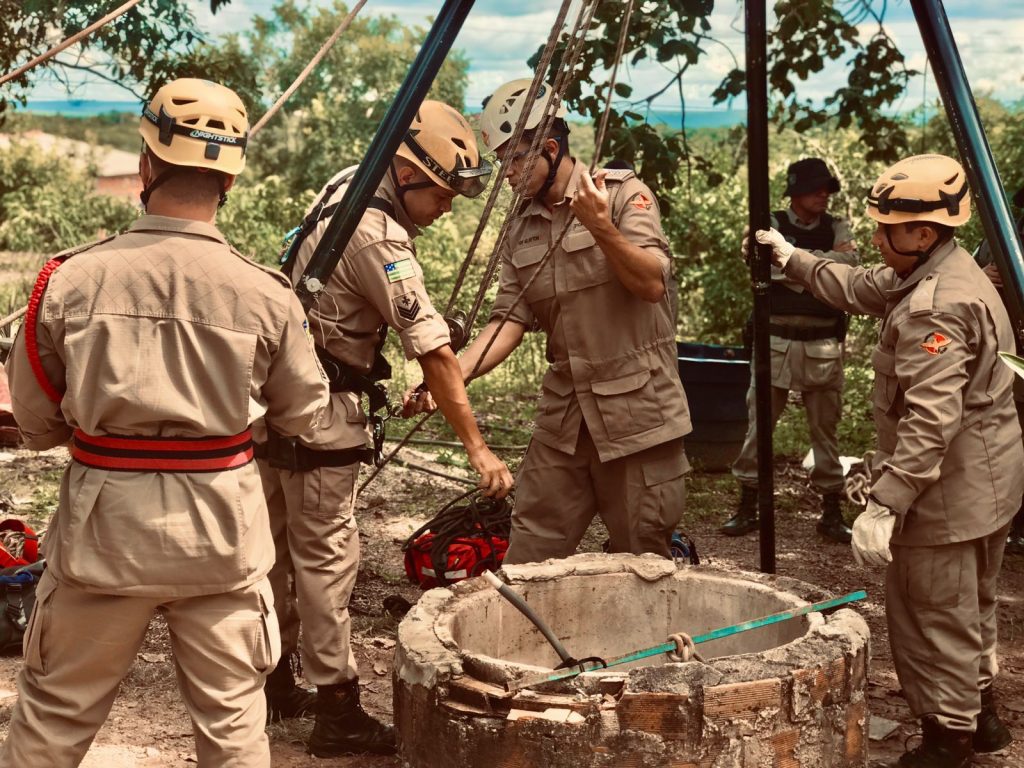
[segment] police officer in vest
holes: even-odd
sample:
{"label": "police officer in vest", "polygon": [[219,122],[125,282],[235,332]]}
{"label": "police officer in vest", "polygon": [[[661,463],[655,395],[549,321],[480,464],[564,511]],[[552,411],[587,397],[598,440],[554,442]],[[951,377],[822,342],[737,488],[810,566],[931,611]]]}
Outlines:
{"label": "police officer in vest", "polygon": [[[801,392],[809,426],[814,462],[810,482],[822,495],[821,517],[816,529],[828,539],[849,544],[852,533],[843,520],[841,506],[845,478],[839,459],[837,436],[843,382],[842,347],[847,325],[846,315],[820,301],[773,266],[770,294],[771,304],[770,329],[772,384],[771,391],[772,425],[784,410],[790,390]],[[791,198],[790,208],[772,213],[772,226],[792,244],[820,256],[853,266],[860,261],[847,222],[827,213],[829,197],[840,190],[840,183],[820,158],[805,158],[788,166],[786,195]],[[731,470],[740,483],[741,496],[737,512],[720,529],[723,534],[739,537],[758,528],[757,503],[757,462],[754,381],[748,392],[749,425],[743,446]],[[742,246],[746,256],[746,237]]]}

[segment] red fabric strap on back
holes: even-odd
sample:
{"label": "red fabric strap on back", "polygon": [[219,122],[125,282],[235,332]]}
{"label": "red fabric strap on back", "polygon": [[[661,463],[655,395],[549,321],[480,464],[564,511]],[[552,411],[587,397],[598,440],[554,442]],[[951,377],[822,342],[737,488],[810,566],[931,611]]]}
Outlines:
{"label": "red fabric strap on back", "polygon": [[206,472],[229,470],[248,464],[253,458],[252,434],[248,429],[234,436],[193,438],[175,437],[119,436],[113,435],[92,436],[76,429],[71,454],[74,460],[86,466],[115,471]]}
{"label": "red fabric strap on back", "polygon": [[36,331],[39,309],[43,294],[51,276],[67,257],[63,256],[50,259],[43,267],[38,276],[30,296],[24,323],[25,327],[25,344],[30,366],[40,386],[48,398],[55,403],[60,403],[64,393],[59,391],[47,377],[40,359]]}

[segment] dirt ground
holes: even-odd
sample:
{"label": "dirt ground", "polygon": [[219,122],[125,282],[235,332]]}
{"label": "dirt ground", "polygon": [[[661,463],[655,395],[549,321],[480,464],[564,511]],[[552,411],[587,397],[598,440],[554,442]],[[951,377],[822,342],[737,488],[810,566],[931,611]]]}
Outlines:
{"label": "dirt ground", "polygon": [[[398,622],[382,610],[382,599],[396,593],[414,602],[420,592],[404,580],[400,545],[411,530],[466,488],[460,484],[392,465],[359,497],[359,521],[362,532],[363,560],[351,608],[354,619],[354,643],[361,670],[364,704],[372,714],[391,718],[391,664]],[[865,588],[870,599],[859,607],[872,629],[873,656],[869,679],[871,717],[888,719],[899,725],[886,739],[870,741],[870,767],[887,765],[904,750],[904,742],[918,732],[899,690],[887,644],[882,597],[882,571],[856,567],[847,547],[826,542],[814,530],[817,500],[796,462],[777,461],[777,573],[823,586],[838,594]],[[195,765],[190,724],[178,697],[165,625],[156,618],[108,719],[82,765],[93,768],[121,768]],[[976,766],[1024,766],[1024,557],[1009,557],[1005,563],[1001,582],[999,623],[1001,675],[998,684],[1005,717],[1017,742],[1001,754],[976,758]],[[757,570],[759,545],[753,535],[736,540],[718,535],[717,527],[736,501],[736,490],[730,475],[693,473],[683,529],[695,539],[702,559],[720,568]],[[43,527],[55,504],[56,484],[67,454],[59,449],[40,456],[21,451],[0,452],[0,517],[17,516]],[[365,757],[319,760],[304,754],[304,744],[312,724],[308,720],[270,726],[273,765],[293,768],[300,766],[392,768],[402,764],[397,758]],[[5,736],[20,658],[0,657],[0,739]],[[604,537],[600,523],[591,527],[582,549],[595,551]],[[432,455],[414,450],[403,454],[409,460],[427,465]]]}

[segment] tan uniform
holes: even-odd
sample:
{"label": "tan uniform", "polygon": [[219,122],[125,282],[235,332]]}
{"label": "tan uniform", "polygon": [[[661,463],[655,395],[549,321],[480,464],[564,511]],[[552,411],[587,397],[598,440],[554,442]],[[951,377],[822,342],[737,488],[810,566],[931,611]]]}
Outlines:
{"label": "tan uniform", "polygon": [[[844,484],[844,474],[839,459],[837,428],[841,413],[844,377],[841,342],[835,337],[803,341],[772,334],[770,338],[771,358],[771,419],[773,428],[786,405],[789,391],[801,392],[807,418],[814,460],[814,466],[810,474],[812,484],[821,494],[842,491]],[[748,415],[748,429],[742,449],[732,468],[733,475],[744,485],[756,486],[758,481],[755,385],[752,377],[747,395]],[[801,315],[782,315],[773,313],[770,318],[771,325],[802,329],[832,329],[836,322],[829,318]],[[852,265],[859,264],[858,252],[810,251],[817,256]],[[852,241],[850,229],[845,220],[835,219],[833,246]],[[772,280],[795,292],[802,292],[804,288],[786,277],[779,268],[772,266]],[[820,221],[802,222],[790,208],[785,213],[792,227],[809,231],[817,228]],[[773,228],[778,228],[778,222],[773,214],[771,223]]]}
{"label": "tan uniform", "polygon": [[[121,680],[132,664],[156,609],[168,622],[183,696],[195,729],[198,763],[202,766],[270,766],[262,686],[280,651],[267,578],[274,554],[259,475],[252,461],[230,470],[202,472],[122,471],[85,466],[75,459],[64,472],[57,511],[44,540],[48,563],[25,641],[26,662],[18,681],[20,695],[0,762],[2,768],[77,765],[105,719]],[[28,448],[45,449],[67,442],[75,429],[87,435],[193,439],[241,434],[255,418],[264,417],[285,435],[311,432],[325,416],[328,389],[304,329],[302,309],[282,277],[239,256],[213,225],[146,214],[124,234],[71,256],[49,279],[36,326],[40,360],[48,380],[64,393],[59,403],[49,400],[32,371],[24,332],[18,336],[8,364],[15,413]]]}
{"label": "tan uniform", "polygon": [[[284,653],[295,652],[300,618],[303,628],[302,660],[305,678],[319,686],[345,683],[359,676],[350,644],[349,601],[358,571],[359,537],[353,510],[359,464],[297,472],[275,469],[260,461],[277,550],[277,561],[270,576],[281,621]],[[383,323],[396,329],[408,359],[415,359],[450,342],[447,325],[429,302],[412,240],[419,232],[407,216],[389,178],[384,179],[376,195],[391,205],[396,218],[379,209],[367,209],[309,319],[315,342],[333,356],[364,373],[371,370]],[[347,415],[321,431],[314,448],[340,449],[361,446],[368,443],[367,419],[357,394],[337,391],[330,396],[338,405],[336,412]],[[293,273],[298,278],[325,232],[329,219],[323,219],[300,247]],[[343,184],[328,201],[339,202],[347,188]]]}
{"label": "tan uniform", "polygon": [[952,242],[942,245],[906,279],[899,279],[890,268],[856,269],[795,251],[785,271],[835,307],[883,318],[880,338],[871,358],[875,372],[873,407],[879,446],[873,465],[872,497],[904,517],[902,528],[892,538],[893,561],[888,570],[886,602],[891,644],[897,672],[912,711],[919,717],[933,713],[944,727],[971,731],[980,708],[979,692],[996,674],[996,583],[1008,526],[1024,494],[1024,451],[1012,397],[1013,374],[995,356],[998,350],[1013,349],[1013,331],[996,289],[963,249]]}
{"label": "tan uniform", "polygon": [[[549,368],[544,377],[533,439],[517,480],[516,503],[507,564],[572,555],[595,512],[601,515],[609,529],[612,551],[669,553],[671,535],[682,514],[685,501],[684,476],[689,467],[681,440],[691,429],[687,403],[677,372],[674,325],[668,311],[668,298],[651,305],[625,290],[590,232],[576,220],[517,306],[512,304],[570,215],[569,205],[587,168],[577,161],[562,201],[551,209],[532,200],[510,232],[502,259],[501,282],[490,320],[502,319],[511,306],[510,321],[546,332]],[[659,255],[666,276],[670,265],[656,200],[650,190],[628,170],[608,173],[613,223],[631,243]]]}

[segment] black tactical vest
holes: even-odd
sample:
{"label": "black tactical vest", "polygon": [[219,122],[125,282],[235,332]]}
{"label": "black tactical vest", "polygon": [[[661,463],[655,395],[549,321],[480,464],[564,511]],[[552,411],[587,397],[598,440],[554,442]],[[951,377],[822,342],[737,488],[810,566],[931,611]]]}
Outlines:
{"label": "black tactical vest", "polygon": [[[808,291],[796,292],[773,280],[770,290],[771,315],[804,315],[845,320],[844,314],[817,299]],[[822,214],[817,226],[810,230],[802,229],[793,224],[785,211],[777,211],[773,214],[776,220],[778,231],[792,244],[804,250],[828,251],[833,249],[835,233],[834,218],[826,213]]]}

